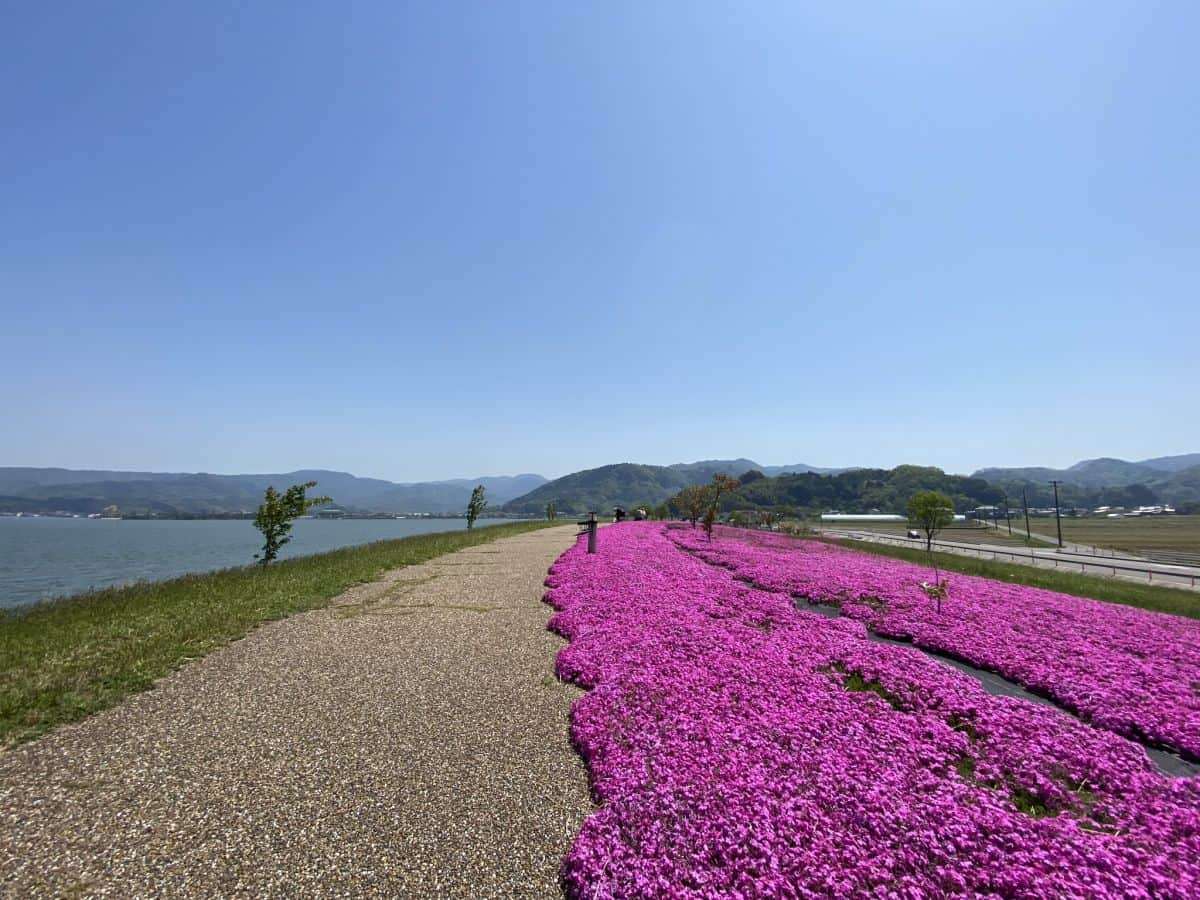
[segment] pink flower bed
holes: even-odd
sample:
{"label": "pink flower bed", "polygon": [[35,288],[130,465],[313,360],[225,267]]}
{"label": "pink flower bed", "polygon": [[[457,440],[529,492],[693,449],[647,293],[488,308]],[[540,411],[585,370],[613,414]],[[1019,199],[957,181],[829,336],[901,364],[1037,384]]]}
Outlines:
{"label": "pink flower bed", "polygon": [[866,895],[916,897],[964,892],[1013,896],[1196,896],[1200,891],[1200,779],[1168,779],[1156,773],[1139,746],[1047,707],[985,693],[975,681],[910,648],[870,643],[862,622],[796,611],[788,594],[751,588],[726,571],[683,553],[655,523],[629,523],[603,530],[598,554],[590,557],[579,544],[556,561],[547,582],[553,629],[570,640],[556,661],[559,675],[590,690],[572,709],[572,735],[590,770],[599,809],[587,819],[562,868],[567,891],[579,897],[688,896],[794,897]]}
{"label": "pink flower bed", "polygon": [[1099,727],[1177,751],[1200,761],[1200,621],[950,572],[950,593],[940,612],[919,585],[932,579],[931,569],[897,560],[846,550],[823,543],[721,529],[711,544],[701,531],[687,528],[667,532],[679,545],[762,586],[821,602],[841,604],[845,614],[863,621],[880,635],[910,640],[918,646],[945,653],[1001,675],[1055,701]]}

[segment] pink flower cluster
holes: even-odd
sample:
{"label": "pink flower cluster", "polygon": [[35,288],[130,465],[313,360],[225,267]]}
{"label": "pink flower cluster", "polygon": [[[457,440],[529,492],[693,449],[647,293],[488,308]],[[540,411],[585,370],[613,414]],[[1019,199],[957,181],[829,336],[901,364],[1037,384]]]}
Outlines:
{"label": "pink flower cluster", "polygon": [[755,589],[677,547],[656,523],[627,523],[604,530],[595,556],[577,544],[555,563],[547,580],[552,628],[570,640],[557,659],[558,675],[590,690],[572,708],[572,736],[589,767],[599,809],[588,818],[562,866],[565,886],[576,897],[694,896],[701,897],[923,896],[966,893],[1018,896],[1195,896],[1200,893],[1200,779],[1168,779],[1156,773],[1140,747],[1051,708],[985,693],[972,679],[910,648],[868,642],[862,622],[797,611],[787,593]]}
{"label": "pink flower cluster", "polygon": [[912,641],[917,646],[950,655],[1019,683],[1028,690],[1051,699],[1095,725],[1200,760],[1200,621],[951,572],[949,594],[940,611],[920,585],[933,580],[930,568],[816,542],[721,528],[712,542],[688,528],[668,532],[679,545],[757,585],[819,602],[839,604],[846,615],[863,621],[878,634]]}

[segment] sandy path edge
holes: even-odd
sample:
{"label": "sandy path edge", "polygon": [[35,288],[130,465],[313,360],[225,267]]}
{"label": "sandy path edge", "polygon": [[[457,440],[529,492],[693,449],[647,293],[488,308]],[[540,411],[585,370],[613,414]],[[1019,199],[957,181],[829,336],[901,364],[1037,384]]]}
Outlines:
{"label": "sandy path edge", "polygon": [[546,569],[574,538],[572,525],[506,538],[387,573],[382,580],[353,588],[327,608],[273,622],[163,679],[152,691],[0,755],[0,888],[6,895],[163,896],[557,896],[559,862],[591,807],[584,767],[569,742],[567,713],[577,692],[553,678],[553,657],[564,642],[544,628],[551,611],[541,600]]}

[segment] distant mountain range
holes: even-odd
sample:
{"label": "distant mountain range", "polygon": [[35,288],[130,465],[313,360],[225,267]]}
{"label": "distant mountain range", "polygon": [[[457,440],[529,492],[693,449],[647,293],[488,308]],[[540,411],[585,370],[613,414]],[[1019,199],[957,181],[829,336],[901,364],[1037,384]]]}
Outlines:
{"label": "distant mountain range", "polygon": [[[127,514],[185,515],[218,515],[254,511],[268,485],[282,489],[292,484],[316,480],[318,493],[332,497],[334,504],[352,511],[395,513],[451,513],[464,511],[474,485],[484,484],[491,507],[530,514],[542,514],[546,504],[535,491],[548,481],[538,474],[454,479],[430,482],[400,483],[327,470],[301,470],[285,473],[219,475],[203,473],[173,473],[21,467],[0,467],[0,512],[66,512],[82,514],[96,513],[113,504]],[[714,472],[758,469],[768,474],[830,470],[799,464],[788,466],[761,466],[751,460],[710,460],[666,466],[609,466],[620,473],[600,488],[596,486],[606,479],[583,471],[557,481],[580,485],[580,509],[587,509],[587,502],[606,502],[609,495],[664,499],[686,484],[708,481]],[[511,500],[529,497],[518,509],[505,506]]]}
{"label": "distant mountain range", "polygon": [[[1005,492],[1015,506],[1025,494],[1031,505],[1046,506],[1052,502],[1051,479],[1061,480],[1060,499],[1064,506],[1105,503],[1127,505],[1160,502],[1180,504],[1200,502],[1200,452],[1133,462],[1111,458],[1084,460],[1066,469],[1039,467],[980,469],[967,479],[927,468],[904,466],[891,470],[823,468],[806,464],[764,465],[747,458],[705,460],[664,466],[621,463],[575,472],[552,481],[536,474],[400,483],[326,470],[302,470],[288,473],[227,475],[0,467],[0,511],[94,513],[114,504],[125,512],[170,515],[213,515],[255,510],[268,484],[281,488],[311,479],[319,483],[317,490],[351,511],[397,513],[451,513],[464,511],[473,486],[484,484],[491,505],[513,515],[541,515],[552,499],[563,514],[661,503],[688,485],[708,482],[719,471],[738,478],[750,470],[764,473],[768,481],[738,493],[751,505],[813,507],[821,504],[849,509],[894,506],[900,493],[916,482],[938,483],[963,502],[992,502],[994,488]],[[830,479],[855,473],[859,477]]]}
{"label": "distant mountain range", "polygon": [[565,513],[585,512],[589,510],[607,510],[617,506],[632,507],[638,504],[659,504],[688,485],[709,482],[714,474],[723,473],[736,477],[754,469],[770,476],[798,473],[836,474],[847,470],[816,467],[801,463],[791,465],[765,466],[746,458],[727,460],[708,460],[664,466],[624,463],[609,465],[573,473],[546,483],[504,505],[504,511],[516,514],[542,514],[550,501],[554,501],[558,510]]}
{"label": "distant mountain range", "polygon": [[1016,480],[1039,481],[1055,479],[1085,487],[1116,486],[1143,483],[1150,479],[1158,479],[1200,465],[1200,452],[1175,456],[1161,457],[1135,462],[1105,457],[1080,461],[1065,469],[1057,469],[1045,467],[985,468],[974,472],[972,476],[993,480],[1012,481]]}
{"label": "distant mountain range", "polygon": [[318,482],[317,492],[333,497],[334,503],[350,510],[395,513],[423,512],[442,513],[464,511],[474,485],[484,484],[492,504],[497,505],[528,492],[547,481],[537,474],[455,479],[434,482],[398,483],[327,470],[301,470],[289,473],[228,475],[80,470],[48,468],[0,467],[0,511],[93,513],[115,504],[123,511],[166,515],[210,515],[254,510],[261,501],[263,492],[270,484],[280,489],[310,480]]}
{"label": "distant mountain range", "polygon": [[1200,501],[1200,452],[1174,456],[1160,457],[1134,462],[1108,457],[1081,461],[1065,469],[1042,467],[1004,468],[987,468],[976,471],[973,476],[1007,488],[1035,490],[1039,498],[1052,495],[1045,485],[1051,480],[1058,480],[1070,488],[1093,491],[1120,488],[1143,488],[1158,501],[1180,503]]}
{"label": "distant mountain range", "polygon": [[894,469],[824,468],[804,464],[767,466],[746,458],[703,461],[662,466],[622,463],[580,471],[546,483],[504,505],[507,513],[537,515],[552,499],[560,512],[571,513],[661,503],[689,484],[707,483],[718,471],[737,477],[755,469],[769,477],[737,492],[728,503],[744,502],[747,507],[774,507],[812,510],[821,507],[858,511],[879,508],[891,512],[903,512],[904,490],[934,488],[952,495],[958,505],[999,502],[1006,490],[1012,504],[1020,504],[1023,490],[1032,506],[1046,506],[1053,502],[1049,479],[1061,479],[1060,503],[1082,506],[1104,503],[1133,506],[1157,502],[1186,503],[1200,501],[1200,453],[1133,462],[1107,458],[1083,461],[1065,470],[1040,467],[1013,469],[982,469],[969,477],[948,475],[935,468],[902,465]]}

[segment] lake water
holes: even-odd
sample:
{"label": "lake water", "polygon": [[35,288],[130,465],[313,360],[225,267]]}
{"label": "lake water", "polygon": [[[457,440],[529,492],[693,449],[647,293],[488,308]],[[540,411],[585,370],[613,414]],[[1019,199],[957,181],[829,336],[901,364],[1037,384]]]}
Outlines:
{"label": "lake water", "polygon": [[[262,539],[249,520],[106,520],[0,517],[0,608],[25,605],[42,599],[143,580],[156,580],[252,563]],[[291,542],[281,550],[281,558],[310,554],[379,540],[465,529],[465,519],[436,519],[326,520],[302,519],[295,522]],[[506,520],[480,519],[476,527]]]}

